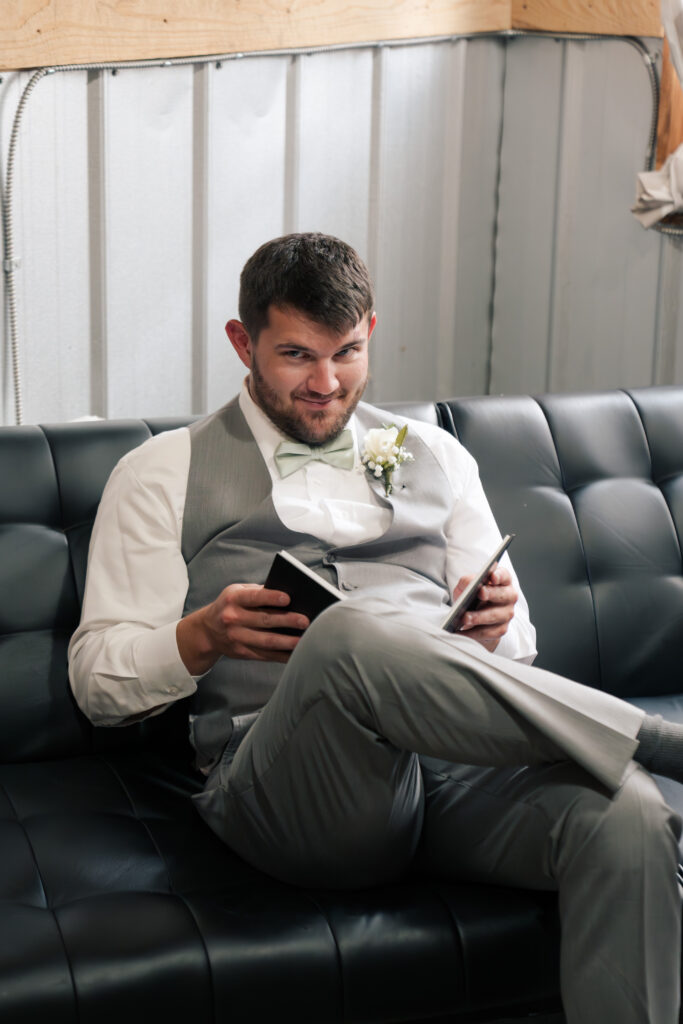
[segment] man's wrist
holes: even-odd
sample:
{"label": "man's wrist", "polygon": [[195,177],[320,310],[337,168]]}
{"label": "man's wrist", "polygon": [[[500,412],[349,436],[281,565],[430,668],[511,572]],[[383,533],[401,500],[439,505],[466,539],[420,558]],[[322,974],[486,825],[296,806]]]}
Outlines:
{"label": "man's wrist", "polygon": [[178,621],[176,628],[176,640],[180,657],[191,676],[199,676],[208,671],[216,662],[221,654],[213,646],[211,635],[205,624],[204,617],[204,609],[199,609]]}

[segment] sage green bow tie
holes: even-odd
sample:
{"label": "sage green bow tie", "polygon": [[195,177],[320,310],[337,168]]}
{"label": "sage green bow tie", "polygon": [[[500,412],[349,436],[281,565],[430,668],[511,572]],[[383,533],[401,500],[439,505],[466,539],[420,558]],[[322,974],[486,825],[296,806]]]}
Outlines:
{"label": "sage green bow tie", "polygon": [[276,450],[274,457],[281,477],[285,478],[313,460],[321,460],[339,468],[350,469],[354,466],[354,441],[351,429],[345,429],[334,439],[322,445],[312,447],[306,444],[292,441],[283,441]]}

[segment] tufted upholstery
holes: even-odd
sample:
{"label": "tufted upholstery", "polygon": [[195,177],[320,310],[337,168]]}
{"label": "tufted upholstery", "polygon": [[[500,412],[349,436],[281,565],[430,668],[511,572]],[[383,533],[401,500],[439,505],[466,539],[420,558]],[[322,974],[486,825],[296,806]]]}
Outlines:
{"label": "tufted upholstery", "polygon": [[[178,424],[166,419],[0,429],[0,1019],[10,1024],[139,1022],[156,1019],[208,1022],[334,1022],[493,1019],[557,1004],[557,923],[554,899],[546,895],[418,878],[375,890],[346,893],[288,888],[254,871],[225,849],[196,815],[188,797],[200,784],[191,769],[183,705],[147,723],[120,730],[92,729],[69,696],[65,648],[79,615],[90,529],[104,482],[119,456],[151,434]],[[475,455],[502,530],[518,534],[512,553],[539,630],[539,663],[683,719],[680,674],[683,652],[683,584],[680,543],[683,520],[683,389],[652,389],[594,395],[460,399],[398,406],[398,411],[437,421],[457,434]],[[680,787],[668,783],[668,799],[683,809]]]}

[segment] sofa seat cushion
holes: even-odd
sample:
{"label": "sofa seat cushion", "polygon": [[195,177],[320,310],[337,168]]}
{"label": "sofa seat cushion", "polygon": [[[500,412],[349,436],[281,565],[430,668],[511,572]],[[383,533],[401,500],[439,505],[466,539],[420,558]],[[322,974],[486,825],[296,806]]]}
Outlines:
{"label": "sofa seat cushion", "polygon": [[299,1022],[419,1020],[499,1004],[503,1009],[557,999],[557,918],[553,896],[419,879],[368,891],[344,892],[295,889],[260,875],[231,853],[200,820],[189,797],[201,784],[191,771],[149,753],[127,751],[58,761],[0,765],[0,847],[4,852],[0,883],[0,1018],[18,1024],[50,1019],[51,1024],[121,1024],[162,1018],[194,1022],[295,1020]]}

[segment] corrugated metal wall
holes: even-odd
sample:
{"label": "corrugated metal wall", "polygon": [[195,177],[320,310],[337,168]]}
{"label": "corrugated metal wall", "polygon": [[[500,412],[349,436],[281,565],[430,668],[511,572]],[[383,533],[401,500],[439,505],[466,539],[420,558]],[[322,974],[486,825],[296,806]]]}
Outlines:
{"label": "corrugated metal wall", "polygon": [[[41,80],[28,104],[19,142],[15,189],[17,275],[26,422],[68,419],[90,413],[113,417],[198,412],[217,406],[237,391],[243,373],[222,332],[225,319],[235,314],[239,271],[246,257],[265,239],[289,230],[321,230],[344,236],[368,261],[376,281],[379,325],[373,340],[372,399],[430,398],[472,393],[565,390],[683,381],[683,334],[678,302],[683,266],[678,242],[641,229],[630,213],[638,170],[643,169],[652,113],[651,91],[643,56],[625,40],[579,41],[529,37],[490,37],[285,56],[258,56],[193,66],[57,73]],[[28,75],[13,73],[0,83],[0,135],[4,160],[12,117]],[[14,420],[6,334],[2,362],[2,420]]]}

